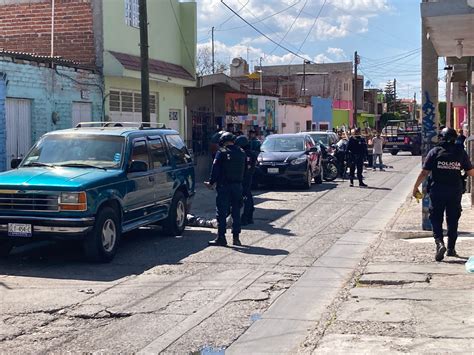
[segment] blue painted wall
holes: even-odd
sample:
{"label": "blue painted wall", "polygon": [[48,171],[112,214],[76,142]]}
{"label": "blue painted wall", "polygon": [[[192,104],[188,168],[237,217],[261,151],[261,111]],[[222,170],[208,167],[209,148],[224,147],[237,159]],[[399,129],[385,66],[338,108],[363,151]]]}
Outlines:
{"label": "blue painted wall", "polygon": [[[54,69],[32,62],[18,63],[0,61],[0,71],[7,75],[5,81],[0,80],[0,170],[5,170],[5,150],[6,146],[5,115],[2,103],[2,87],[4,92],[6,81],[6,92],[3,97],[12,98],[30,99],[32,108],[31,117],[32,125],[31,129],[32,135],[31,140],[34,144],[42,135],[50,131],[69,128],[72,126],[72,108],[73,102],[92,102],[92,114],[91,121],[100,121],[102,117],[102,93],[98,86],[102,86],[102,80],[101,76],[90,71],[80,70],[61,66],[57,67],[58,75]],[[57,112],[60,118],[56,125],[52,122],[52,116],[53,112]],[[88,91],[89,97],[85,99],[81,98],[81,90]]]}
{"label": "blue painted wall", "polygon": [[6,170],[6,131],[5,110],[6,85],[6,83],[3,79],[3,75],[0,71],[0,171]]}
{"label": "blue painted wall", "polygon": [[332,129],[333,114],[332,109],[332,99],[328,98],[314,97],[314,95],[311,99],[311,103],[313,108],[312,122],[317,124],[321,122],[329,122],[329,129]]}

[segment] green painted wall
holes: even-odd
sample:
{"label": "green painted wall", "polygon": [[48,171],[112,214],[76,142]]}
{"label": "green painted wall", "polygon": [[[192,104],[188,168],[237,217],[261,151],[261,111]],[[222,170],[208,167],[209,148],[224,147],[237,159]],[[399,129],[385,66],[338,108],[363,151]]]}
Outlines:
{"label": "green painted wall", "polygon": [[[150,93],[158,93],[159,99],[158,118],[158,122],[168,125],[169,121],[169,109],[176,109],[181,111],[180,128],[179,127],[181,133],[185,132],[185,122],[184,117],[185,113],[184,106],[184,89],[180,86],[152,81],[150,83]],[[105,77],[105,86],[106,92],[110,92],[110,90],[116,89],[136,91],[141,91],[141,85],[139,79],[124,77]],[[109,115],[109,102],[107,99],[106,104],[106,115]]]}
{"label": "green painted wall", "polygon": [[365,123],[366,121],[368,122],[370,127],[373,128],[375,127],[375,115],[362,114],[358,114],[357,117],[357,126],[363,128],[361,127],[365,127]]}
{"label": "green painted wall", "polygon": [[349,110],[345,110],[333,109],[333,127],[337,128],[342,126],[349,127]]}
{"label": "green painted wall", "polygon": [[[169,0],[148,0],[147,5],[149,28],[149,57],[184,66],[193,76],[195,72],[195,64],[197,36],[196,32],[197,18],[195,2],[182,3],[177,0],[171,0],[174,10],[174,14]],[[125,23],[125,0],[103,0],[103,15],[104,51],[110,50],[140,56],[139,39],[139,29],[130,26]],[[186,46],[182,38],[176,19],[180,22],[181,30],[186,41]]]}

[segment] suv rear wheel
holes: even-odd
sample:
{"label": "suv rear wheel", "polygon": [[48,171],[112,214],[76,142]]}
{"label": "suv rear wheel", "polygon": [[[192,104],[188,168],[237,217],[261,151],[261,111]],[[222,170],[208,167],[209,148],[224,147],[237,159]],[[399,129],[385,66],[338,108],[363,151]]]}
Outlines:
{"label": "suv rear wheel", "polygon": [[186,225],[187,207],[187,203],[186,198],[181,191],[177,191],[173,197],[168,216],[162,223],[164,234],[172,236],[177,236],[181,235],[184,231]]}
{"label": "suv rear wheel", "polygon": [[99,212],[93,229],[87,236],[83,245],[85,254],[88,260],[99,262],[109,262],[114,258],[120,240],[121,234],[120,220],[115,210],[110,207],[105,207]]}
{"label": "suv rear wheel", "polygon": [[398,154],[399,150],[397,149],[392,149],[390,153],[395,156],[396,155]]}

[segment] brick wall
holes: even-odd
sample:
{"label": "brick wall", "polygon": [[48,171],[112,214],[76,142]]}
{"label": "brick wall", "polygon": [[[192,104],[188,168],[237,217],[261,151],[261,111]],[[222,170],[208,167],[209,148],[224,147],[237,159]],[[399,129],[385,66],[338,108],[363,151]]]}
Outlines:
{"label": "brick wall", "polygon": [[[44,134],[53,130],[72,128],[72,107],[74,102],[92,102],[92,114],[91,121],[100,121],[102,117],[102,94],[99,87],[90,85],[102,85],[102,80],[99,74],[95,74],[89,71],[80,70],[64,67],[57,67],[58,72],[66,76],[58,75],[55,70],[44,66],[40,66],[35,63],[25,64],[0,60],[0,71],[6,74],[7,85],[3,97],[27,99],[31,100],[31,143],[35,142]],[[5,115],[2,104],[2,83],[6,83],[0,79],[0,171],[6,167],[1,163],[5,161],[5,142],[6,138],[5,125]],[[52,113],[56,111],[60,118],[56,125],[52,121]],[[84,100],[81,96],[81,90],[88,90],[89,98]]]}
{"label": "brick wall", "polygon": [[[15,4],[5,5],[0,1],[0,48],[12,51],[17,51],[47,55],[51,54],[51,0],[36,0],[34,1],[19,1]],[[56,0],[55,11],[55,21],[54,54],[84,64],[95,65],[95,54],[92,9],[91,0]]]}

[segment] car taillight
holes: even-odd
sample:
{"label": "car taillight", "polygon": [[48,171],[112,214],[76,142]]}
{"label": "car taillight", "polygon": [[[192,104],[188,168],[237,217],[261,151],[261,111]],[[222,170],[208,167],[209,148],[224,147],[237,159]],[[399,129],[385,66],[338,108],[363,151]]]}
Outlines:
{"label": "car taillight", "polygon": [[409,137],[405,137],[404,142],[404,144],[409,144],[410,142],[410,138]]}

